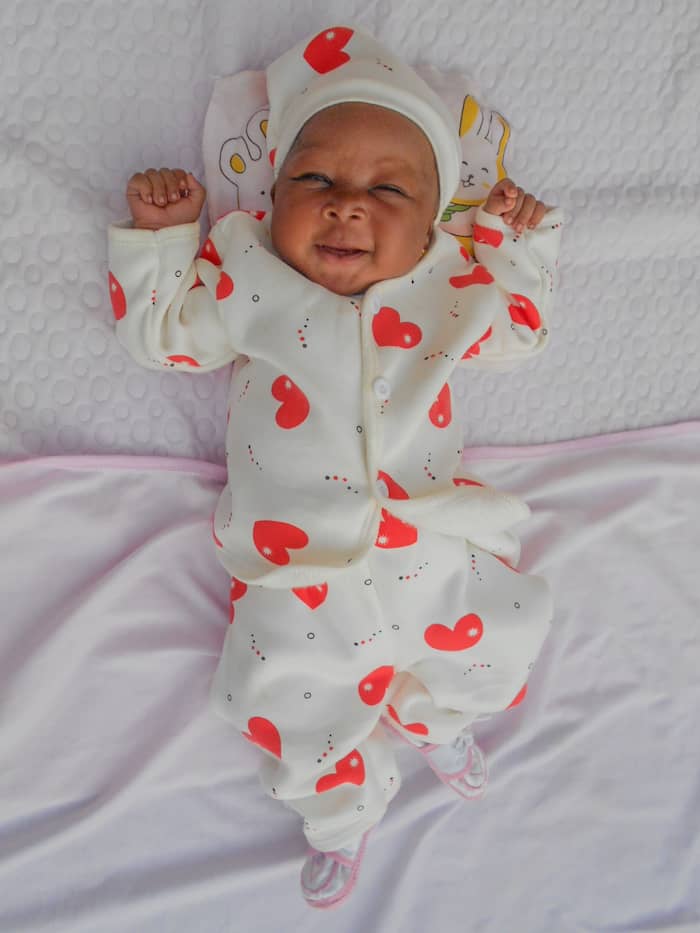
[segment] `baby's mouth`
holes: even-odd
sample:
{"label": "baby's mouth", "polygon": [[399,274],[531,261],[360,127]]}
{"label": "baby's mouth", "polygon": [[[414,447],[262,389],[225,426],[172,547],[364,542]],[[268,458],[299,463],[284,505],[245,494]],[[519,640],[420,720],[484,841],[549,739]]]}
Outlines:
{"label": "baby's mouth", "polygon": [[322,255],[339,259],[350,259],[359,257],[365,255],[367,251],[358,248],[334,246],[327,244],[317,244],[316,247]]}

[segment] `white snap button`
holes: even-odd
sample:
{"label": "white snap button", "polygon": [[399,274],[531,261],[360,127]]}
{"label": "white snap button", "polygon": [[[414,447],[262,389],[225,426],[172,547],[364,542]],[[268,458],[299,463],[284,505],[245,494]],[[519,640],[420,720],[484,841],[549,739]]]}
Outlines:
{"label": "white snap button", "polygon": [[389,490],[387,485],[385,481],[381,479],[377,481],[376,486],[378,492],[380,496],[384,498],[388,498],[389,494]]}
{"label": "white snap button", "polygon": [[378,399],[384,400],[388,399],[391,393],[391,388],[389,383],[384,377],[379,377],[373,381],[373,389],[375,394]]}

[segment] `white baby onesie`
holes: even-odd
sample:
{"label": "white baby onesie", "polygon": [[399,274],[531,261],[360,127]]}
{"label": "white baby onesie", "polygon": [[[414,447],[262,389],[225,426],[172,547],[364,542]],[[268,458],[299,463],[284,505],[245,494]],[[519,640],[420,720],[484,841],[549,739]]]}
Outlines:
{"label": "white baby onesie", "polygon": [[345,299],[307,280],[273,254],[267,217],[234,211],[213,227],[199,257],[198,224],[148,231],[110,227],[110,286],[119,339],[146,366],[204,372],[236,360],[231,385],[226,449],[228,481],[217,506],[213,531],[219,558],[231,574],[235,622],[230,628],[211,695],[216,708],[269,754],[261,775],[266,790],[304,814],[307,835],[316,848],[334,849],[377,821],[398,787],[398,773],[379,721],[386,714],[409,736],[445,743],[478,715],[505,709],[522,689],[548,629],[552,606],[544,580],[519,574],[498,558],[517,562],[518,542],[509,528],[530,513],[524,504],[460,471],[461,439],[451,406],[448,378],[457,366],[507,367],[540,351],[546,343],[562,217],[552,210],[537,229],[518,236],[498,218],[479,210],[474,229],[476,262],[448,235],[436,229],[430,249],[409,275],[375,284],[362,296]]}

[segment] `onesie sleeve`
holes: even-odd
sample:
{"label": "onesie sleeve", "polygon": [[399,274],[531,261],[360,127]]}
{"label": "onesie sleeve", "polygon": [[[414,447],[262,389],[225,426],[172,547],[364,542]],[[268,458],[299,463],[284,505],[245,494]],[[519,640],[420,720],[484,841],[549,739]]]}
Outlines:
{"label": "onesie sleeve", "polygon": [[550,318],[557,277],[557,262],[564,219],[563,212],[556,208],[548,212],[537,227],[518,235],[496,215],[489,214],[480,207],[475,216],[473,227],[473,239],[476,262],[465,277],[471,279],[478,276],[501,294],[488,330],[463,354],[461,365],[497,371],[507,371],[526,359],[542,351],[548,342],[551,324]]}
{"label": "onesie sleeve", "polygon": [[[199,222],[177,225],[154,231],[134,228],[128,223],[110,225],[108,232],[109,278],[110,296],[115,317],[117,337],[137,362],[148,368],[159,369],[166,367],[188,372],[207,372],[230,363],[237,355],[231,343],[225,320],[230,292],[220,268],[205,258],[195,258],[199,248]],[[216,253],[217,231],[213,228],[204,248]]]}

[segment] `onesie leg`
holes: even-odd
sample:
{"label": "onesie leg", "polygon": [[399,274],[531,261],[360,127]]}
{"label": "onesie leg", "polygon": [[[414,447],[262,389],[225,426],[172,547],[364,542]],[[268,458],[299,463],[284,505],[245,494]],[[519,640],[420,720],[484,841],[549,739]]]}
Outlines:
{"label": "onesie leg", "polygon": [[266,751],[259,777],[266,791],[298,812],[304,818],[304,830],[311,845],[318,850],[338,850],[379,821],[400,783],[393,752],[379,723],[387,690],[395,673],[392,639],[386,636],[372,580],[365,568],[358,567],[331,578],[327,584],[291,591],[233,584],[233,617],[211,691],[213,708],[237,727],[247,739]]}
{"label": "onesie leg", "polygon": [[436,744],[448,743],[476,719],[508,708],[520,699],[530,671],[549,629],[552,611],[549,589],[543,578],[518,573],[491,554],[463,541],[422,531],[414,547],[372,556],[382,600],[402,631],[396,654],[399,673],[391,683],[387,710],[393,724],[406,738]]}

